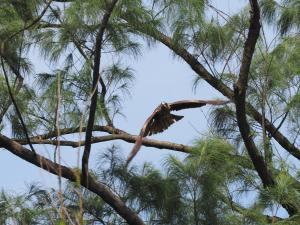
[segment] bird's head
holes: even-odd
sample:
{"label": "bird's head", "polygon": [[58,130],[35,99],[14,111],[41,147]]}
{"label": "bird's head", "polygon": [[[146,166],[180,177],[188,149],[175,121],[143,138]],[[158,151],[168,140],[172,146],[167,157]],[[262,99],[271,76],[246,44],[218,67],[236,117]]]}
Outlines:
{"label": "bird's head", "polygon": [[168,103],[164,102],[163,101],[160,105],[160,111],[161,113],[165,113],[170,112],[170,107]]}
{"label": "bird's head", "polygon": [[161,105],[163,108],[168,109],[170,108],[169,104],[165,102],[162,102]]}

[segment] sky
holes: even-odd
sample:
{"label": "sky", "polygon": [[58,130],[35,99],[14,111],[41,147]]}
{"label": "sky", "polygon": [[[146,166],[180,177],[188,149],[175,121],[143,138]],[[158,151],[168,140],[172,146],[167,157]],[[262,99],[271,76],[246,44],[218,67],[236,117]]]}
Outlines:
{"label": "sky", "polygon": [[[144,46],[142,56],[137,60],[132,58],[123,63],[124,65],[129,64],[134,70],[136,78],[132,91],[132,96],[124,100],[123,114],[127,116],[116,119],[115,126],[132,134],[138,134],[145,120],[162,101],[169,102],[187,99],[207,99],[222,98],[220,94],[203,82],[199,86],[196,92],[193,91],[193,80],[195,76],[193,71],[181,60],[174,57],[170,51],[164,45],[157,45],[151,48]],[[0,168],[0,189],[10,190],[10,192],[15,192],[20,193],[26,190],[26,185],[37,182],[46,187],[52,187],[57,185],[58,181],[56,177],[22,160],[5,150],[1,149],[0,154],[1,161]],[[193,109],[177,112],[181,115],[184,115],[184,119],[173,125],[164,133],[152,137],[153,139],[164,140],[178,143],[191,145],[198,138],[204,137],[208,133],[207,126],[207,110],[210,108],[205,108]],[[140,164],[146,161],[151,161],[154,165],[159,166],[169,154],[175,154],[182,158],[184,154],[177,153],[167,150],[159,150],[147,147],[143,147],[131,163]],[[214,0],[212,4],[228,13],[236,12],[246,1],[228,0]],[[76,165],[77,150],[72,148],[63,148],[62,153],[62,157],[67,165],[72,166]],[[107,147],[112,144],[102,143],[94,145],[90,159],[91,165],[95,164],[98,155],[105,151]],[[30,56],[37,65],[35,71],[42,71],[48,68],[44,61],[33,51]],[[133,145],[120,141],[116,141],[112,143],[118,144],[124,157],[128,155]],[[47,154],[53,155],[53,147],[48,146],[42,146],[38,150]]]}
{"label": "sky", "polygon": [[[192,70],[178,59],[174,59],[166,47],[160,45],[151,49],[145,47],[143,55],[138,61],[131,62],[136,75],[135,83],[130,97],[125,97],[124,106],[122,113],[127,117],[118,117],[115,122],[115,126],[132,134],[138,134],[142,126],[147,118],[162,101],[169,102],[186,99],[212,99],[216,97],[221,98],[219,94],[207,85],[200,85],[195,94],[192,88],[195,75]],[[0,176],[5,178],[0,181],[0,188],[14,190],[21,190],[25,188],[24,184],[38,181],[46,186],[55,184],[57,182],[56,177],[16,157],[7,151],[0,150],[1,163],[0,166]],[[205,109],[192,109],[178,112],[178,114],[185,116],[183,120],[174,124],[164,133],[151,137],[155,139],[170,141],[183,144],[191,144],[193,140],[197,138],[206,131],[206,126]],[[166,156],[172,152],[165,150],[158,150],[146,147],[142,147],[138,155],[134,158],[133,163],[138,163],[147,160],[159,165]],[[62,148],[63,154],[62,158],[70,163],[75,161],[77,154],[77,150],[72,148]],[[104,151],[110,145],[106,143],[93,145],[93,149],[90,161],[92,163],[97,154]],[[124,156],[128,155],[133,145],[120,141],[113,141],[120,146]],[[49,146],[41,146],[38,148],[40,152],[48,152],[53,156],[53,147]]]}

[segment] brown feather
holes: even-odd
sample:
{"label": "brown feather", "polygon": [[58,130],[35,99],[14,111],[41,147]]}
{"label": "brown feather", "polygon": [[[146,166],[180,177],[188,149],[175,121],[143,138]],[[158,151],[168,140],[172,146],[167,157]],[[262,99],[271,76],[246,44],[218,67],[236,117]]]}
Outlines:
{"label": "brown feather", "polygon": [[231,101],[215,100],[207,100],[209,101],[201,100],[181,100],[183,101],[178,101],[168,104],[167,103],[161,104],[156,108],[152,114],[148,117],[143,126],[132,150],[127,160],[127,166],[137,153],[139,150],[142,144],[143,137],[150,136],[154,134],[162,132],[170,127],[174,123],[179,120],[183,118],[183,116],[171,114],[170,111],[176,110],[176,111],[184,109],[201,107],[207,104],[214,105],[221,105],[229,103]]}
{"label": "brown feather", "polygon": [[142,144],[143,137],[145,137],[149,135],[147,134],[154,132],[151,130],[156,129],[154,130],[158,129],[156,124],[155,123],[155,119],[154,119],[157,115],[159,113],[162,111],[162,105],[161,103],[147,119],[144,124],[137,139],[136,140],[135,144],[129,155],[127,159],[126,166],[127,166],[137,153],[139,150]]}
{"label": "brown feather", "polygon": [[177,101],[169,104],[170,108],[170,112],[171,111],[175,110],[176,111],[184,109],[193,108],[198,108],[207,105],[207,104],[212,105],[221,105],[229,103],[231,101],[217,100],[180,100],[182,101]]}
{"label": "brown feather", "polygon": [[126,168],[128,165],[135,156],[139,150],[142,144],[143,138],[143,136],[139,135],[136,140],[135,144],[128,157],[126,163]]}
{"label": "brown feather", "polygon": [[177,101],[170,104],[169,104],[171,112],[173,110],[179,111],[177,110],[180,110],[190,108],[196,108],[201,107],[205,105],[206,105],[206,101],[200,100],[184,100],[180,101]]}

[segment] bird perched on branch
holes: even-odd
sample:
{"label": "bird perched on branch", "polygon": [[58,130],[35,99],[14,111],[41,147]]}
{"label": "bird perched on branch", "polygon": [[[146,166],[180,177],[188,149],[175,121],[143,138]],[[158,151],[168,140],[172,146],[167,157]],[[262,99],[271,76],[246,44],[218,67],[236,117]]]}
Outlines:
{"label": "bird perched on branch", "polygon": [[159,105],[145,122],[143,126],[132,150],[129,156],[128,156],[126,165],[128,165],[140,149],[144,137],[153,135],[154,134],[162,132],[167,129],[174,123],[182,119],[184,116],[172,114],[171,111],[175,111],[192,108],[196,108],[201,107],[207,105],[223,105],[228,103],[231,101],[215,100],[181,100],[183,101],[178,101],[171,103],[166,103],[164,102]]}

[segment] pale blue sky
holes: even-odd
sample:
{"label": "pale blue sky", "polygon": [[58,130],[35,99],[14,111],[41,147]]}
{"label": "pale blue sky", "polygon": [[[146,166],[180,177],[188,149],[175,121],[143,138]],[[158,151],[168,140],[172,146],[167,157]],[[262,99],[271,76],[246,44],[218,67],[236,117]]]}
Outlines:
{"label": "pale blue sky", "polygon": [[[170,102],[185,99],[210,99],[221,96],[215,91],[203,82],[198,88],[196,93],[193,92],[192,87],[194,75],[193,71],[183,62],[179,58],[174,58],[169,50],[160,44],[155,47],[150,49],[145,47],[142,56],[136,62],[133,58],[129,63],[134,70],[136,75],[135,85],[132,90],[132,97],[125,100],[123,112],[127,118],[119,118],[116,122],[116,126],[133,134],[137,134],[142,126],[145,120],[155,108],[159,104],[163,101]],[[56,186],[57,182],[56,177],[16,157],[7,151],[1,149],[0,154],[1,161],[0,168],[0,189],[16,190],[20,192],[25,189],[25,183],[38,182],[45,186]],[[192,144],[193,140],[202,136],[207,133],[207,125],[205,115],[206,109],[189,109],[178,113],[185,116],[183,120],[171,126],[172,127],[162,134],[153,136],[154,139],[166,140],[184,144]],[[134,158],[133,163],[139,163],[146,160],[152,162],[156,165],[161,164],[166,155],[176,153],[166,150],[158,150],[151,148],[143,147],[136,157]],[[246,1],[226,0],[214,0],[213,3],[216,7],[223,10],[228,13],[235,11],[243,5]],[[74,165],[77,153],[76,149],[70,148],[64,148],[62,158],[70,165]],[[103,143],[93,146],[92,154],[90,158],[91,165],[99,153],[103,152],[109,144]],[[40,57],[33,53],[34,64],[37,63],[36,71],[41,71],[48,68]],[[127,156],[133,145],[120,141],[116,141],[120,146],[125,156]],[[53,155],[53,148],[49,146],[39,148],[40,151]]]}

